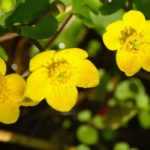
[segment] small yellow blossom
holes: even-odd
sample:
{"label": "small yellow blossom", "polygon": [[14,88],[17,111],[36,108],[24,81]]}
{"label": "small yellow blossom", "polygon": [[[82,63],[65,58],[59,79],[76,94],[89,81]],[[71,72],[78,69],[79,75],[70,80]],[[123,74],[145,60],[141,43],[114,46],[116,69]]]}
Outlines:
{"label": "small yellow blossom", "polygon": [[16,122],[19,116],[19,106],[21,105],[21,101],[23,98],[23,96],[25,88],[25,82],[23,78],[19,75],[14,73],[15,74],[10,74],[5,76],[6,70],[6,65],[4,61],[0,58],[0,122],[7,124],[13,123]]}
{"label": "small yellow blossom", "polygon": [[96,68],[90,61],[86,59],[88,55],[85,51],[77,48],[70,48],[72,49],[68,49],[62,50],[57,52],[52,50],[48,50],[39,54],[38,54],[31,59],[30,63],[30,67],[31,74],[28,78],[27,81],[27,85],[25,95],[30,98],[34,101],[38,102],[45,98],[50,106],[59,111],[64,112],[71,110],[72,107],[76,104],[77,100],[78,92],[76,87],[81,87],[85,88],[94,87],[99,84],[99,72]]}
{"label": "small yellow blossom", "polygon": [[150,72],[150,21],[147,21],[144,16],[141,12],[135,10],[131,10],[124,14],[123,19],[115,22],[109,25],[106,29],[106,31],[103,36],[103,40],[108,49],[113,50],[117,50],[116,57],[116,62],[120,70],[124,72],[127,76],[131,76],[138,72],[142,67],[145,70]]}

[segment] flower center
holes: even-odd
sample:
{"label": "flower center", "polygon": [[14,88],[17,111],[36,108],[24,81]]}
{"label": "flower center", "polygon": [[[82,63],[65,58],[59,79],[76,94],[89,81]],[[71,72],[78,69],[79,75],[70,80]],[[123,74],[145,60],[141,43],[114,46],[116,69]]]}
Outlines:
{"label": "flower center", "polygon": [[120,42],[122,46],[123,44],[123,49],[135,52],[138,51],[140,46],[143,42],[143,37],[141,33],[137,33],[137,31],[131,27],[128,27],[121,31]]}
{"label": "flower center", "polygon": [[65,83],[69,81],[71,77],[71,75],[72,73],[70,64],[64,60],[59,61],[61,60],[52,62],[48,67],[49,73],[50,82],[52,83],[56,83],[60,84],[61,83]]}

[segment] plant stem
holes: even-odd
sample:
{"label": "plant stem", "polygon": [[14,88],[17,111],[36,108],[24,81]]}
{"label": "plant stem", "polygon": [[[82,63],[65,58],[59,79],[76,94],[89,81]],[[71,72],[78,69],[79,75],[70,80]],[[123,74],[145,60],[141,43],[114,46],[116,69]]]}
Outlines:
{"label": "plant stem", "polygon": [[51,145],[49,141],[47,141],[40,139],[27,136],[24,135],[11,132],[10,131],[0,130],[0,140],[1,142],[10,143],[18,144],[24,146],[37,149],[46,150],[56,150],[56,146],[52,144]]}
{"label": "plant stem", "polygon": [[1,43],[8,40],[15,38],[19,36],[17,33],[13,32],[10,32],[5,34],[1,36],[0,37],[0,41]]}
{"label": "plant stem", "polygon": [[66,25],[67,25],[71,18],[72,18],[73,14],[71,13],[65,20],[61,25],[57,32],[53,35],[55,36],[53,36],[50,38],[49,38],[48,42],[45,46],[44,49],[47,49],[55,40],[64,29]]}

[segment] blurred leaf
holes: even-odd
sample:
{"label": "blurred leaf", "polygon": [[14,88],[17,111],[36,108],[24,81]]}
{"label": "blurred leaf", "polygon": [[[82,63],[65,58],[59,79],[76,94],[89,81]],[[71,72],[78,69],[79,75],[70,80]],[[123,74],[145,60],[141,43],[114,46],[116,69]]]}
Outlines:
{"label": "blurred leaf", "polygon": [[35,55],[40,52],[40,51],[37,47],[33,45],[30,49],[29,51],[29,55],[31,58]]}
{"label": "blurred leaf", "polygon": [[10,14],[10,12],[6,13],[4,13],[0,14],[0,25],[4,27],[5,25],[5,21]]}
{"label": "blurred leaf", "polygon": [[134,9],[135,8],[141,11],[142,11],[147,18],[150,18],[150,9],[149,8],[150,4],[150,0],[133,0],[134,5]]}
{"label": "blurred leaf", "polygon": [[66,49],[67,48],[71,48],[77,46],[80,41],[81,43],[81,41],[85,34],[86,30],[83,25],[81,20],[76,17],[74,17],[70,22],[66,28],[64,30],[59,36],[56,41],[55,44],[56,44],[60,45],[58,44],[63,43]]}
{"label": "blurred leaf", "polygon": [[143,94],[139,94],[136,99],[136,104],[138,108],[144,110],[148,110],[149,108],[149,99],[148,94],[147,96],[144,92]]}
{"label": "blurred leaf", "polygon": [[103,120],[100,116],[96,115],[92,120],[91,122],[95,127],[100,129],[104,128],[104,124]]}
{"label": "blurred leaf", "polygon": [[102,4],[100,10],[103,15],[106,15],[111,14],[119,10],[124,8],[126,1],[127,0],[114,0],[108,1],[110,0],[104,1],[106,0],[101,0],[99,1],[103,1],[103,6]]}
{"label": "blurred leaf", "polygon": [[61,2],[65,4],[66,5],[70,5],[72,0],[58,0]]}
{"label": "blurred leaf", "polygon": [[47,16],[45,17],[36,25],[32,27],[28,26],[24,27],[22,27],[21,34],[23,36],[35,39],[42,39],[47,38],[54,34],[56,32],[57,26],[57,20],[52,16]]}
{"label": "blurred leaf", "polygon": [[142,127],[146,129],[149,129],[150,127],[150,112],[148,111],[142,111],[138,116],[139,121]]}
{"label": "blurred leaf", "polygon": [[107,92],[107,85],[110,80],[111,77],[110,76],[106,71],[102,70],[101,71],[101,81],[99,85],[95,88],[95,91],[94,95],[95,97],[93,98],[99,101],[100,99],[102,102],[105,101],[105,97]]}
{"label": "blurred leaf", "polygon": [[115,145],[113,150],[130,150],[130,148],[129,144],[128,144],[124,142],[119,142],[121,143],[118,143]]}
{"label": "blurred leaf", "polygon": [[41,12],[45,12],[50,6],[50,0],[38,0],[38,3],[37,0],[27,0],[23,3],[20,3],[18,6],[11,15],[7,18],[6,23],[8,25],[12,25],[20,23],[27,24],[29,23],[38,17],[43,13]]}
{"label": "blurred leaf", "polygon": [[5,50],[1,47],[0,48],[0,57],[3,58],[6,62],[8,60],[8,56]]}
{"label": "blurred leaf", "polygon": [[100,0],[83,0],[86,6],[87,7],[95,13],[98,13],[102,4]]}
{"label": "blurred leaf", "polygon": [[89,56],[93,57],[97,54],[100,49],[100,42],[96,40],[92,40],[88,43],[87,48]]}
{"label": "blurred leaf", "polygon": [[68,119],[64,120],[63,124],[63,128],[67,129],[71,127],[72,122]]}
{"label": "blurred leaf", "polygon": [[114,130],[108,129],[104,129],[106,130],[102,130],[102,137],[105,139],[103,140],[110,141],[116,140],[115,139],[117,136],[117,132]]}
{"label": "blurred leaf", "polygon": [[6,30],[3,26],[0,26],[0,35],[5,34],[3,33],[7,32],[7,28]]}
{"label": "blurred leaf", "polygon": [[92,114],[90,110],[84,110],[80,112],[79,112],[77,117],[80,122],[86,122],[90,121],[90,120],[92,116]]}
{"label": "blurred leaf", "polygon": [[96,144],[98,140],[98,131],[94,128],[90,126],[86,125],[83,125],[79,127],[77,131],[77,137],[80,142],[84,144],[91,145]]}
{"label": "blurred leaf", "polygon": [[0,0],[0,12],[6,13],[11,11],[15,8],[16,4],[16,0]]}
{"label": "blurred leaf", "polygon": [[87,146],[82,144],[78,146],[77,145],[77,150],[89,150],[91,149]]}
{"label": "blurred leaf", "polygon": [[115,96],[118,100],[122,101],[126,100],[131,99],[135,100],[138,95],[145,93],[144,88],[140,80],[135,78],[131,78],[133,79],[123,81],[121,82],[120,83],[117,87],[115,92]]}
{"label": "blurred leaf", "polygon": [[105,123],[105,127],[107,128],[116,129],[123,125],[124,125],[137,114],[137,110],[132,106],[124,105],[122,106],[117,106],[110,108],[109,112],[105,118],[104,117],[105,121],[104,119]]}
{"label": "blurred leaf", "polygon": [[82,18],[80,19],[84,19],[85,22],[89,24],[91,23],[90,14],[90,10],[85,3],[85,1],[84,0],[80,1],[82,0],[72,0],[72,5],[74,13],[80,17]]}
{"label": "blurred leaf", "polygon": [[105,30],[106,26],[113,22],[114,21],[119,20],[117,19],[121,19],[122,15],[123,15],[124,11],[123,9],[119,9],[119,10],[113,13],[108,15],[103,15],[100,11],[99,14],[90,13],[90,17],[92,21],[94,29],[95,28],[101,35]]}

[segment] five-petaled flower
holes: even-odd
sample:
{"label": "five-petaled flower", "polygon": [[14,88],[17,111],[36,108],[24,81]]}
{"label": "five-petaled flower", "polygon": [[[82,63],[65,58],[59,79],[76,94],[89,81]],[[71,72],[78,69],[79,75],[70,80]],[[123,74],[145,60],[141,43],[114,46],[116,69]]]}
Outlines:
{"label": "five-petaled flower", "polygon": [[5,76],[6,70],[6,65],[4,61],[0,58],[0,122],[7,124],[13,123],[16,122],[19,116],[19,108],[21,105],[21,101],[22,103],[25,87],[25,82],[23,78],[19,75],[15,73],[11,74]]}
{"label": "five-petaled flower", "polygon": [[103,40],[108,49],[113,50],[117,50],[116,56],[116,60],[117,64],[121,71],[125,72],[126,76],[131,76],[138,72],[142,67],[145,70],[150,72],[150,21],[147,21],[144,16],[141,12],[134,10],[132,10],[124,14],[123,19],[115,22],[109,25],[106,29],[106,31],[103,36]]}
{"label": "five-petaled flower", "polygon": [[34,101],[38,101],[39,103],[42,99],[46,99],[48,104],[55,109],[62,112],[70,111],[72,107],[76,104],[77,100],[78,92],[76,87],[81,87],[86,88],[95,87],[99,82],[99,72],[96,68],[90,61],[86,59],[88,55],[86,51],[76,48],[70,48],[72,49],[68,49],[62,50],[57,52],[53,50],[48,50],[44,52],[38,54],[31,59],[29,68],[31,72],[27,80],[27,85],[25,95],[30,98]]}

